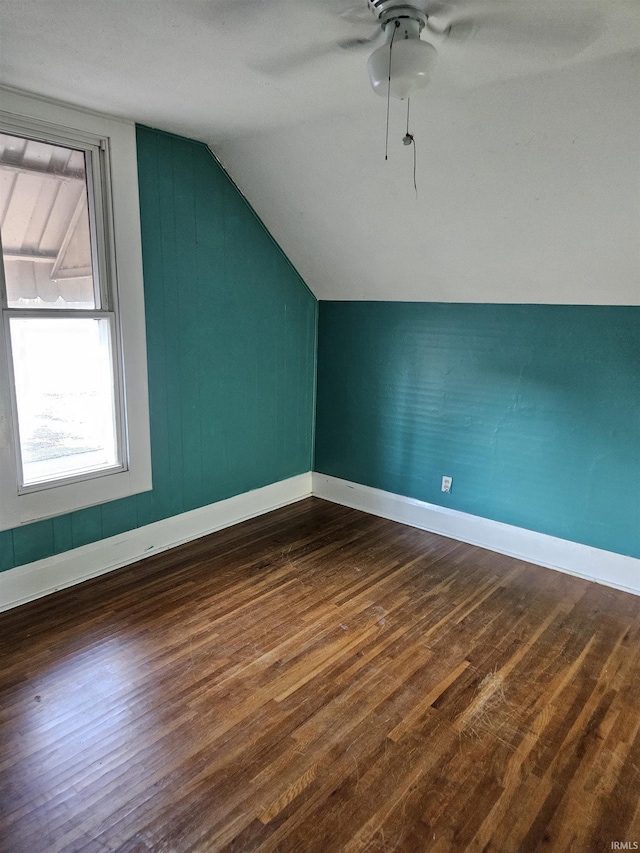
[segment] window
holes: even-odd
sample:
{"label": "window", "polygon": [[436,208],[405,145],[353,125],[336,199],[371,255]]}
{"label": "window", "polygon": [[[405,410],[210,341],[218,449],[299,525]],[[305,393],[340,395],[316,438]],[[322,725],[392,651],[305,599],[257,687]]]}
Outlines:
{"label": "window", "polygon": [[151,484],[144,322],[134,126],[10,92],[2,92],[0,119],[0,239],[2,250],[0,277],[2,320],[0,335],[0,530],[149,489]]}

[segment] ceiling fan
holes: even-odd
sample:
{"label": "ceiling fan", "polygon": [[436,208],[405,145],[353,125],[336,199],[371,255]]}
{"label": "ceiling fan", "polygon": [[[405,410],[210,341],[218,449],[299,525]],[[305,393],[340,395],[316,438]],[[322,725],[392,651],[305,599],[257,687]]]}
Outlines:
{"label": "ceiling fan", "polygon": [[[570,59],[595,41],[603,31],[604,20],[591,3],[585,4],[584,0],[524,0],[362,0],[356,7],[347,0],[215,0],[215,6],[227,22],[234,18],[243,26],[256,15],[272,15],[276,7],[279,12],[304,8],[341,17],[351,26],[368,26],[368,31],[359,36],[339,40],[336,45],[345,50],[373,50],[368,63],[370,81],[376,94],[404,99],[428,84],[440,54],[444,65],[469,69],[467,76],[473,77],[473,70],[489,63],[526,64],[528,59],[556,62]],[[285,75],[333,53],[337,42],[310,45],[256,64],[256,68],[276,76]]]}

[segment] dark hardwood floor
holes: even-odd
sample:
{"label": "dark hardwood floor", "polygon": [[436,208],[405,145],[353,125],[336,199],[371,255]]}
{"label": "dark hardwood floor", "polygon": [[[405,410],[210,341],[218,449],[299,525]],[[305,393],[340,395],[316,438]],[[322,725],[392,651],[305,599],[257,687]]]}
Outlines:
{"label": "dark hardwood floor", "polygon": [[310,499],[0,615],[0,848],[3,853],[245,851],[431,851],[555,851],[610,851],[613,842],[640,843],[640,598],[315,499]]}

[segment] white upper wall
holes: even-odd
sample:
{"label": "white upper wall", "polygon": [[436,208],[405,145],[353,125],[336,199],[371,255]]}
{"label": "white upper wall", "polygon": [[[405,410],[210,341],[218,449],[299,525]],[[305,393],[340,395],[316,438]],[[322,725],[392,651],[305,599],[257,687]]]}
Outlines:
{"label": "white upper wall", "polygon": [[411,128],[416,140],[418,193],[413,188],[413,149],[403,147],[404,105],[393,102],[388,163],[384,161],[385,104],[376,100],[377,109],[230,140],[216,147],[224,164],[316,295],[322,299],[600,304],[640,304],[640,68],[638,53],[621,55],[562,70],[459,92],[427,92],[412,104]]}
{"label": "white upper wall", "polygon": [[[443,44],[432,85],[412,102],[410,128],[416,139],[418,196],[413,190],[413,148],[401,145],[406,123],[404,103],[392,103],[389,161],[384,163],[385,102],[370,91],[366,76],[366,53],[348,53],[335,46],[338,39],[371,33],[370,25],[354,24],[339,15],[357,0],[122,0],[80,3],[75,0],[4,0],[0,5],[0,80],[5,84],[208,141],[315,294],[323,299],[640,304],[640,4],[633,0],[535,0],[537,50],[529,51],[497,30],[492,45],[481,38],[458,46]],[[592,25],[600,37],[577,56],[557,58],[555,36],[587,32]],[[519,8],[531,13],[529,0],[470,0],[467,10],[477,10]]]}

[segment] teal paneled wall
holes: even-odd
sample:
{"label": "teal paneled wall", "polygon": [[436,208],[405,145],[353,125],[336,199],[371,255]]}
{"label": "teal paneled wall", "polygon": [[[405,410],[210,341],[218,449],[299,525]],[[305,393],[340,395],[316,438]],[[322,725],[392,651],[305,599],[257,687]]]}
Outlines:
{"label": "teal paneled wall", "polygon": [[147,332],[153,476],[154,491],[9,531],[0,532],[0,570],[5,570],[311,470],[312,455],[317,302],[205,145],[144,128],[137,129]]}
{"label": "teal paneled wall", "polygon": [[[640,557],[640,307],[321,302],[319,321],[315,471],[604,549]],[[454,477],[451,495],[440,492],[442,474]]]}

